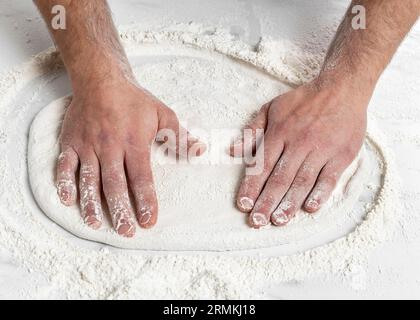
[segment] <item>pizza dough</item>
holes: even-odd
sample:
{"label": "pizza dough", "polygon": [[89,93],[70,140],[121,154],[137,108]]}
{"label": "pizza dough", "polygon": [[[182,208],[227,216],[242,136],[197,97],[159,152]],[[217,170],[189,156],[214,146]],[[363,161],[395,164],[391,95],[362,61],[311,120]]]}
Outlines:
{"label": "pizza dough", "polygon": [[196,163],[161,164],[155,157],[153,166],[160,208],[158,225],[150,230],[138,229],[133,239],[122,238],[113,231],[108,220],[101,230],[96,231],[86,227],[81,218],[78,206],[67,208],[60,204],[54,184],[55,163],[59,152],[58,137],[64,112],[69,102],[68,98],[60,99],[50,104],[38,114],[31,127],[28,154],[30,181],[33,193],[40,207],[49,218],[76,236],[122,248],[157,250],[240,250],[294,243],[337,227],[352,209],[359,195],[369,169],[363,154],[348,168],[328,204],[316,215],[309,215],[302,212],[286,227],[280,228],[272,226],[259,230],[250,229],[246,223],[246,216],[235,208],[235,192],[243,172],[243,163],[233,163],[225,151],[230,142],[230,137],[236,135],[244,124],[261,105],[279,94],[288,91],[290,87],[259,70],[244,65],[234,60],[215,53],[183,49],[169,51],[159,46],[153,53],[148,49],[138,53],[134,59],[139,82],[175,110],[182,121],[190,128],[200,128],[202,133],[208,133],[210,151]]}

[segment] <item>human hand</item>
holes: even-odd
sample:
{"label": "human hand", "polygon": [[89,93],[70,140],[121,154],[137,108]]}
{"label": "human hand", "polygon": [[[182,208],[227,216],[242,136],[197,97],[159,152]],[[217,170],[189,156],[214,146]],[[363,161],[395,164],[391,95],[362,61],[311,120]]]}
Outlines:
{"label": "human hand", "polygon": [[[151,166],[151,147],[159,130],[168,129],[175,134],[177,140],[173,147],[178,154],[181,150],[179,142],[184,139],[187,153],[194,148],[193,156],[202,154],[205,150],[205,146],[189,134],[186,129],[182,128],[174,112],[146,91],[129,81],[123,80],[108,84],[103,82],[99,87],[80,89],[75,95],[65,115],[60,140],[62,152],[58,159],[57,172],[57,189],[61,202],[67,206],[75,205],[79,191],[81,214],[86,224],[94,229],[100,228],[103,220],[103,213],[101,205],[101,192],[103,191],[111,216],[113,225],[118,234],[127,237],[134,237],[136,226],[134,215],[140,226],[146,228],[152,227],[156,223],[158,210]],[[135,205],[135,215],[129,201],[129,188],[133,194]],[[78,184],[76,178],[79,169]]]}
{"label": "human hand", "polygon": [[[300,208],[309,213],[315,213],[327,201],[343,171],[347,168],[357,155],[362,145],[366,129],[366,110],[370,97],[370,92],[356,92],[345,86],[319,86],[315,81],[280,96],[263,106],[256,118],[246,127],[254,132],[252,141],[244,141],[242,137],[231,145],[231,155],[243,155],[247,145],[252,147],[264,165],[261,173],[256,175],[246,175],[241,184],[237,196],[237,206],[242,212],[249,213],[249,225],[257,229],[271,223],[277,226],[282,226],[288,223]],[[258,144],[255,133],[258,128],[264,130],[264,143]]]}

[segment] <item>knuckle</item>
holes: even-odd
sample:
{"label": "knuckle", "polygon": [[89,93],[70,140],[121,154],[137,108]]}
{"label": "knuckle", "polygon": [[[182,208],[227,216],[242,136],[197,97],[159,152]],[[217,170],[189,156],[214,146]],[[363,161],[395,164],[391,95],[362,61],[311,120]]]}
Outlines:
{"label": "knuckle", "polygon": [[334,188],[338,181],[338,174],[332,173],[323,177],[322,182],[322,183],[324,186],[323,190],[324,189],[329,189]]}
{"label": "knuckle", "polygon": [[71,156],[65,152],[62,152],[58,157],[56,163],[56,169],[58,173],[58,174],[62,174],[74,172],[76,170],[77,162],[77,156]]}
{"label": "knuckle", "polygon": [[307,186],[310,182],[312,180],[310,175],[306,174],[299,174],[295,177],[294,184],[296,187],[300,187]]}
{"label": "knuckle", "polygon": [[343,152],[342,152],[344,160],[347,165],[348,162],[348,164],[352,162],[357,155],[359,151],[360,148],[353,146],[347,146],[349,147],[345,148]]}
{"label": "knuckle", "polygon": [[97,143],[101,144],[99,145],[108,146],[114,144],[115,141],[114,134],[113,134],[108,130],[102,129],[97,135]]}
{"label": "knuckle", "polygon": [[271,103],[272,102],[268,103],[267,103],[263,105],[262,106],[260,109],[260,111],[261,113],[265,113],[269,110]]}
{"label": "knuckle", "polygon": [[150,182],[151,181],[149,176],[146,174],[142,173],[138,173],[134,175],[133,176],[130,180],[134,187],[138,189],[140,188],[143,189],[146,184],[147,186]]}
{"label": "knuckle", "polygon": [[80,174],[82,181],[82,182],[91,184],[95,182],[96,178],[96,171],[93,165],[85,163],[80,166]]}
{"label": "knuckle", "polygon": [[119,171],[115,170],[110,170],[106,172],[105,180],[113,183],[118,182],[122,180],[122,175]]}
{"label": "knuckle", "polygon": [[300,133],[300,137],[298,139],[297,144],[299,147],[298,151],[299,150],[300,152],[313,150],[318,148],[318,143],[316,138],[316,133],[311,130],[305,130],[304,132]]}
{"label": "knuckle", "polygon": [[124,175],[123,171],[119,167],[115,165],[110,165],[112,166],[105,166],[103,170],[103,175],[104,183],[106,184],[110,184],[115,185],[122,184],[124,180]]}
{"label": "knuckle", "polygon": [[125,138],[126,143],[130,146],[132,146],[132,147],[137,145],[139,140],[140,139],[136,139],[138,138],[130,132],[128,132]]}
{"label": "knuckle", "polygon": [[280,186],[284,183],[286,176],[285,171],[280,169],[275,169],[273,173],[269,179],[268,184],[271,186]]}
{"label": "knuckle", "polygon": [[268,173],[272,171],[272,167],[273,167],[271,163],[269,162],[271,161],[266,161],[265,159],[263,167],[263,171],[266,173]]}
{"label": "knuckle", "polygon": [[257,185],[256,181],[254,176],[245,176],[240,186],[239,194],[244,195],[246,195],[249,191],[250,190],[255,190]]}
{"label": "knuckle", "polygon": [[134,176],[130,178],[131,182],[131,184],[132,184],[134,188],[138,188],[141,187],[143,181],[144,181],[142,176],[138,174],[134,175]]}
{"label": "knuckle", "polygon": [[288,189],[288,188],[291,184],[291,180],[288,175],[284,173],[281,173],[277,175],[272,175],[267,182],[267,188],[270,189],[274,190],[279,193]]}
{"label": "knuckle", "polygon": [[254,211],[257,212],[257,211],[263,213],[267,212],[268,213],[274,211],[274,210],[278,203],[277,202],[275,198],[271,193],[267,193],[259,200],[257,202],[255,206]]}
{"label": "knuckle", "polygon": [[67,150],[72,143],[73,139],[72,140],[72,135],[71,135],[67,133],[61,132],[59,138],[59,142],[62,150]]}
{"label": "knuckle", "polygon": [[277,139],[286,136],[285,128],[284,126],[284,122],[281,120],[276,119],[270,123],[270,128],[268,129],[274,133],[274,137]]}
{"label": "knuckle", "polygon": [[246,176],[243,180],[240,186],[240,188],[238,194],[239,197],[250,197],[255,199],[258,196],[261,189],[260,184],[258,179],[256,179],[256,176]]}
{"label": "knuckle", "polygon": [[163,109],[164,113],[164,116],[162,120],[163,120],[163,124],[166,124],[173,121],[178,121],[178,119],[177,115],[174,110],[173,110],[170,108],[165,106]]}
{"label": "knuckle", "polygon": [[64,153],[61,153],[58,158],[57,161],[57,167],[58,171],[61,171],[68,170],[69,167],[67,158],[66,157]]}
{"label": "knuckle", "polygon": [[285,96],[284,95],[280,95],[275,98],[269,103],[267,105],[267,109],[280,109],[282,107]]}

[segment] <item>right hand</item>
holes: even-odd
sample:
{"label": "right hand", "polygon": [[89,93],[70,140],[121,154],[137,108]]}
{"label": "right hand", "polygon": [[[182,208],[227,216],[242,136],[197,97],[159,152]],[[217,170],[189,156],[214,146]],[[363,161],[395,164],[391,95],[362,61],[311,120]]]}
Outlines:
{"label": "right hand", "polygon": [[[135,216],[141,228],[149,228],[156,224],[158,208],[151,167],[151,147],[159,130],[164,129],[172,130],[176,134],[177,142],[174,147],[179,154],[179,139],[187,139],[187,152],[194,151],[192,156],[198,156],[205,152],[206,146],[194,138],[180,125],[175,113],[145,90],[127,80],[117,82],[109,83],[105,82],[94,88],[87,88],[75,95],[65,115],[60,138],[61,153],[58,159],[56,184],[61,202],[68,207],[74,205],[79,197],[82,217],[87,225],[95,229],[101,228],[103,218],[103,212],[101,204],[102,190],[110,213],[113,225],[118,234],[127,237],[133,237],[136,229]],[[129,198],[129,187],[134,197],[135,209],[131,206]],[[76,182],[77,171],[79,181]]]}

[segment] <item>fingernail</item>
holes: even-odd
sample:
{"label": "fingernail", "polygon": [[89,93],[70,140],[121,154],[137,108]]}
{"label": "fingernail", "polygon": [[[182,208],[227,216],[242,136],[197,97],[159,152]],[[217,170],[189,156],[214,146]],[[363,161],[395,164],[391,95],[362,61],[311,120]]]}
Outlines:
{"label": "fingernail", "polygon": [[97,220],[94,216],[86,216],[84,220],[85,224],[89,227],[95,230],[99,230],[102,225],[102,222]]}
{"label": "fingernail", "polygon": [[188,134],[187,139],[188,142],[192,142],[195,143],[199,142],[199,138],[191,134]]}
{"label": "fingernail", "polygon": [[286,225],[289,221],[289,216],[285,214],[282,210],[278,211],[277,211],[272,214],[272,221],[274,225],[278,226],[282,226]]}
{"label": "fingernail", "polygon": [[152,215],[153,214],[149,211],[147,211],[142,213],[141,212],[139,219],[139,224],[144,227],[145,226],[147,226],[151,219]]}
{"label": "fingernail", "polygon": [[102,215],[101,208],[100,204],[95,201],[82,199],[81,204],[82,214],[83,212],[84,217],[84,221],[87,226],[95,230],[98,230],[102,225]]}
{"label": "fingernail", "polygon": [[254,206],[254,202],[251,198],[247,197],[241,197],[239,200],[238,205],[241,210],[248,212],[252,210]]}
{"label": "fingernail", "polygon": [[67,202],[69,199],[69,193],[66,189],[62,189],[60,190],[59,191],[59,195],[61,199],[63,202]]}
{"label": "fingernail", "polygon": [[253,213],[251,217],[253,226],[258,227],[262,227],[268,225],[269,222],[266,216],[267,215],[265,215],[261,213]]}
{"label": "fingernail", "polygon": [[65,205],[70,205],[74,200],[75,202],[76,194],[77,192],[75,187],[71,182],[67,181],[62,181],[57,184],[57,192],[61,202]]}
{"label": "fingernail", "polygon": [[117,233],[122,236],[128,238],[129,238],[133,237],[135,233],[135,229],[133,225],[129,223],[123,223],[125,224],[121,224],[117,229]]}
{"label": "fingernail", "polygon": [[313,199],[311,199],[306,202],[305,207],[310,210],[313,211],[317,210],[319,207],[319,202]]}
{"label": "fingernail", "polygon": [[128,218],[122,217],[114,221],[117,223],[114,223],[115,229],[119,235],[129,238],[134,236],[135,232],[135,226]]}
{"label": "fingernail", "polygon": [[198,156],[202,154],[207,150],[207,146],[204,142],[198,141],[197,142],[193,144],[193,148],[195,148],[195,156]]}

